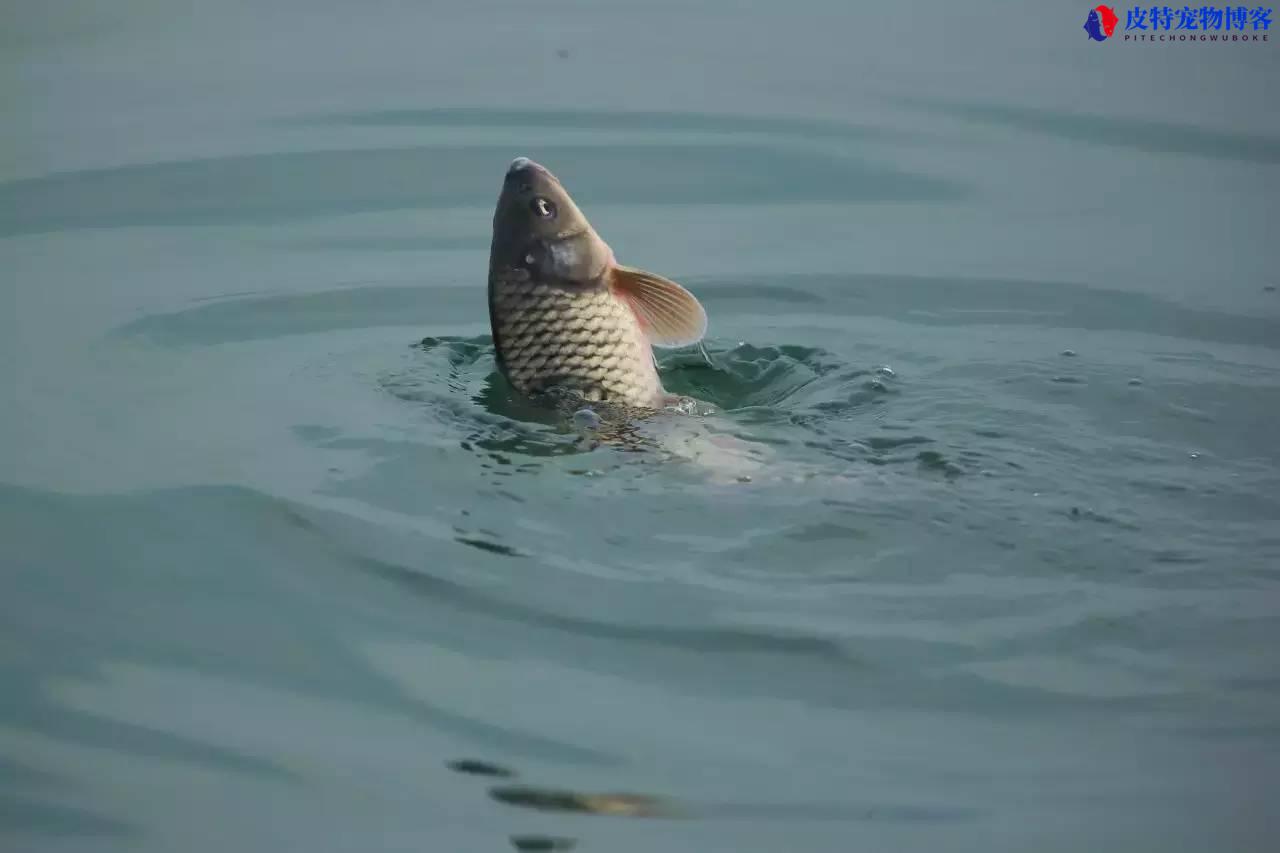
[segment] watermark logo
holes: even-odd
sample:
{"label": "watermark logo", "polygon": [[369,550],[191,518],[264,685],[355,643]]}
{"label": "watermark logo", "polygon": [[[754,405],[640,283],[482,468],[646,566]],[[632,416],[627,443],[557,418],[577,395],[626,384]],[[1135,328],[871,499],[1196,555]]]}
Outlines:
{"label": "watermark logo", "polygon": [[1100,5],[1089,11],[1084,28],[1090,39],[1101,42],[1111,37],[1119,20],[1113,8],[1106,6]]}
{"label": "watermark logo", "polygon": [[[1121,40],[1125,42],[1208,42],[1247,43],[1268,42],[1274,7],[1224,6],[1184,6],[1180,8],[1169,6],[1139,6],[1127,10]],[[1112,7],[1100,5],[1089,10],[1084,27],[1090,40],[1100,42],[1112,39],[1120,19]]]}

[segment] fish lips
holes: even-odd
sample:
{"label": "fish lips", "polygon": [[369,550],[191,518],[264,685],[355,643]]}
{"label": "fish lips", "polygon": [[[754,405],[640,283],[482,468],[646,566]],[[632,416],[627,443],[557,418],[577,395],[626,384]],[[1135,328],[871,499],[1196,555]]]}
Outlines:
{"label": "fish lips", "polygon": [[507,187],[522,185],[529,188],[535,187],[540,181],[549,181],[559,185],[559,181],[550,170],[527,157],[518,157],[509,164],[504,182]]}
{"label": "fish lips", "polygon": [[522,156],[514,159],[510,164],[506,173],[508,177],[522,172],[531,171],[538,172],[550,175],[550,172],[543,166],[527,157]]}

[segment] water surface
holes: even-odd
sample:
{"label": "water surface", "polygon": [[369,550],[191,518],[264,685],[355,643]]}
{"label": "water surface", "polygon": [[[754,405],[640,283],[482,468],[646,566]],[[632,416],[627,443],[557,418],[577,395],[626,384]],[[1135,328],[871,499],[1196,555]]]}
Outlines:
{"label": "water surface", "polygon": [[[212,5],[196,10],[139,1],[12,8],[0,44],[13,127],[0,150],[0,261],[6,273],[0,366],[0,544],[6,573],[0,624],[0,834],[17,850],[885,850],[1271,849],[1280,769],[1280,477],[1273,422],[1280,409],[1280,313],[1274,232],[1280,125],[1267,103],[1275,49],[1095,45],[1082,33],[1083,7],[1033,13],[1007,2],[954,19],[952,6],[859,10],[840,4],[435,3]],[[574,430],[517,400],[495,370],[483,290],[491,214],[507,161],[534,156],[559,174],[621,259],[682,281],[703,300],[712,323],[706,349],[661,353],[666,386],[717,405],[719,414],[646,424],[646,446],[584,446]]]}

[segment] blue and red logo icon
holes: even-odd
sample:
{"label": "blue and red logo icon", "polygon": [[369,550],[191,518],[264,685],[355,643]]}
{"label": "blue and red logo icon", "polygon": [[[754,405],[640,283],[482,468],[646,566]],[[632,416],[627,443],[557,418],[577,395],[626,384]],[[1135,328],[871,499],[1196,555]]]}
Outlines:
{"label": "blue and red logo icon", "polygon": [[1184,7],[1180,10],[1167,6],[1134,7],[1128,10],[1123,35],[1116,34],[1119,19],[1113,7],[1099,5],[1090,9],[1083,27],[1089,39],[1098,42],[1113,40],[1128,42],[1216,42],[1247,43],[1270,42],[1269,31],[1274,11],[1274,7],[1214,6]]}
{"label": "blue and red logo icon", "polygon": [[1111,37],[1118,22],[1118,17],[1113,8],[1104,5],[1100,5],[1090,10],[1083,28],[1090,39],[1100,42],[1104,41]]}

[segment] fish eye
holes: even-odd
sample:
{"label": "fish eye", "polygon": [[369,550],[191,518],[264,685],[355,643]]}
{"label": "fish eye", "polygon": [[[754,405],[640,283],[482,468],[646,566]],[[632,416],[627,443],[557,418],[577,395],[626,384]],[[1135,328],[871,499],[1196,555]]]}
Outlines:
{"label": "fish eye", "polygon": [[555,216],[556,212],[555,204],[542,197],[535,197],[530,203],[530,207],[534,214],[541,218],[551,218]]}

